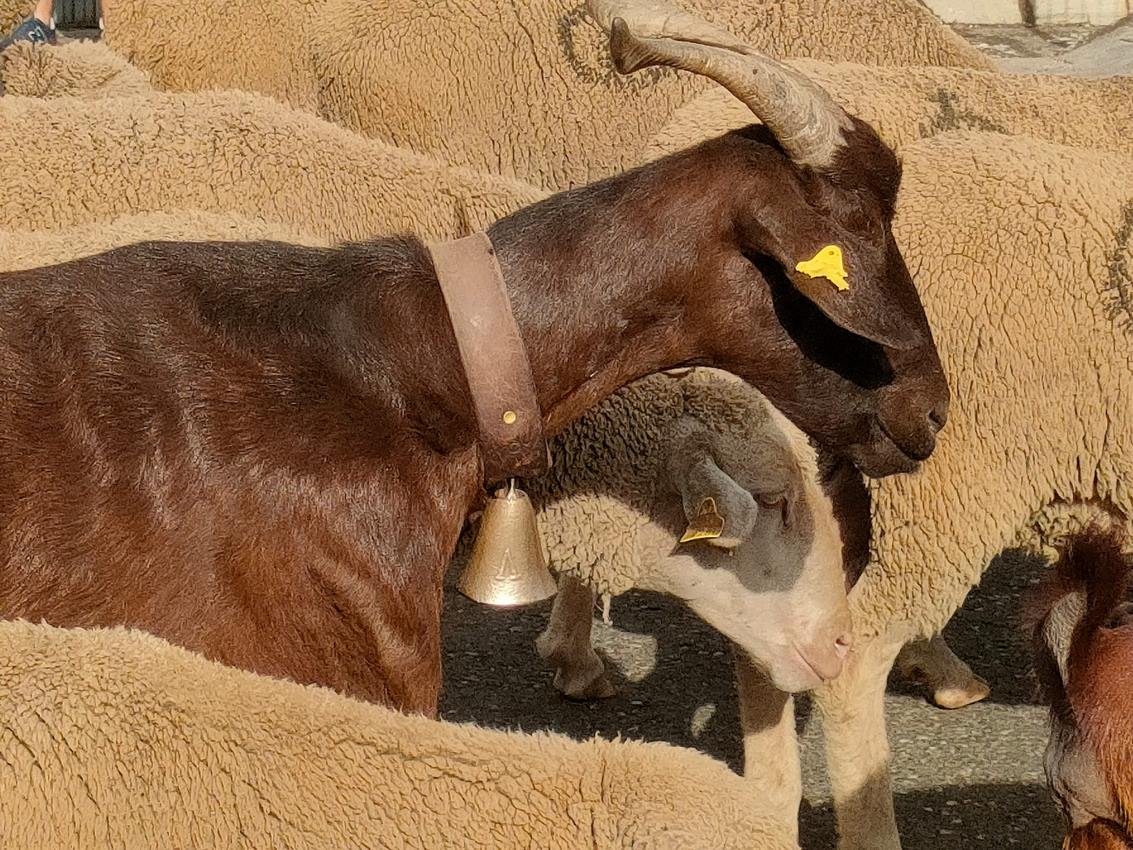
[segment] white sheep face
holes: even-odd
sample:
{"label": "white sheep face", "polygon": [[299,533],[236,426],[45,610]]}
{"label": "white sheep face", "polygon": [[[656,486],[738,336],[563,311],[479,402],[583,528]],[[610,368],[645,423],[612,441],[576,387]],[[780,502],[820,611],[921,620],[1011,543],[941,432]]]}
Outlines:
{"label": "white sheep face", "polygon": [[[777,688],[791,692],[811,689],[839,675],[850,643],[851,625],[843,569],[841,539],[831,503],[812,474],[804,474],[799,452],[813,454],[803,435],[777,413],[759,442],[733,440],[708,431],[700,422],[687,418],[678,423],[667,453],[663,474],[667,479],[656,504],[657,515],[638,537],[647,574],[642,588],[668,593],[684,601],[700,617],[726,636],[766,671]],[[700,512],[707,498],[713,499],[725,525],[719,537],[679,543],[683,530]]]}

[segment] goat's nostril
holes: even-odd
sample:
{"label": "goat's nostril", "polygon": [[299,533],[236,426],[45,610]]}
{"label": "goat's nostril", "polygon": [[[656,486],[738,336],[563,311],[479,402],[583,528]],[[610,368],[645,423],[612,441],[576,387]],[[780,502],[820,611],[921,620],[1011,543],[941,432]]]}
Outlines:
{"label": "goat's nostril", "polygon": [[938,431],[943,428],[947,421],[948,415],[946,405],[942,404],[932,408],[929,412],[928,417]]}
{"label": "goat's nostril", "polygon": [[836,651],[840,657],[845,658],[852,647],[853,639],[851,633],[844,633],[835,639],[835,647]]}

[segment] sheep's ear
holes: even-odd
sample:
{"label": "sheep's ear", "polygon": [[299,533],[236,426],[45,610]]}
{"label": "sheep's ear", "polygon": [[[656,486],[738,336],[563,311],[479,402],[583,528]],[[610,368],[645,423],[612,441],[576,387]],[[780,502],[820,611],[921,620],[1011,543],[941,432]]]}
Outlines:
{"label": "sheep's ear", "polygon": [[669,485],[681,498],[687,526],[680,539],[681,543],[703,541],[720,548],[733,549],[751,532],[760,509],[751,494],[720,469],[715,460],[715,438],[702,422],[690,416],[682,416],[667,429],[664,470]]}
{"label": "sheep's ear", "polygon": [[710,456],[704,456],[687,466],[679,480],[675,482],[682,499],[687,526],[679,542],[703,541],[719,548],[734,549],[750,534],[759,512],[759,506],[752,495],[721,470]]}

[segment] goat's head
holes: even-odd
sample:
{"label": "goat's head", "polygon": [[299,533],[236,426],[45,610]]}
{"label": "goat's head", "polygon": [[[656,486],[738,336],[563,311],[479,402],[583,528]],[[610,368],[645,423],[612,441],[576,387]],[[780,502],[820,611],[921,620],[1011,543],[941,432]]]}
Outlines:
{"label": "goat's head", "polygon": [[670,594],[684,601],[695,613],[741,648],[778,688],[790,692],[811,689],[839,675],[850,646],[852,630],[842,565],[842,543],[832,506],[818,482],[813,452],[803,434],[768,405],[769,416],[755,435],[727,435],[708,429],[700,420],[687,416],[674,423],[666,436],[661,493],[656,516],[666,531],[659,540],[661,550],[647,560],[654,568],[640,586]]}
{"label": "goat's head", "polygon": [[[949,390],[921,301],[890,229],[902,170],[896,157],[868,124],[847,114],[821,88],[795,70],[758,53],[719,30],[658,2],[643,4],[620,0],[593,1],[609,20],[612,54],[620,73],[658,65],[693,71],[719,82],[748,105],[763,124],[707,144],[717,157],[726,155],[745,178],[735,183],[723,261],[713,285],[730,311],[749,314],[745,332],[761,335],[746,357],[742,341],[727,339],[727,349],[742,356],[720,364],[758,385],[780,410],[818,441],[847,455],[869,476],[911,470],[931,453],[948,413]],[[688,151],[687,166],[691,171],[706,164],[705,151]],[[623,17],[610,17],[611,10],[634,14],[634,33]]]}

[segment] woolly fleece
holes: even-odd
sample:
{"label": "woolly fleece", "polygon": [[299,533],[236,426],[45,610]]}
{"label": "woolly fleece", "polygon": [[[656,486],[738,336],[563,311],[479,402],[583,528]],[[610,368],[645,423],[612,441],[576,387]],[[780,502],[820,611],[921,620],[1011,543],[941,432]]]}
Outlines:
{"label": "woolly fleece", "polygon": [[[249,93],[211,93],[192,95],[157,95],[89,101],[64,98],[49,103],[34,98],[0,98],[0,185],[7,187],[0,197],[0,228],[56,229],[99,222],[126,215],[177,209],[190,209],[260,218],[323,240],[361,239],[394,232],[414,232],[424,237],[447,238],[464,235],[541,198],[545,195],[517,182],[458,169],[351,133],[312,116]],[[38,175],[33,184],[24,179],[28,172]]]}
{"label": "woolly fleece", "polygon": [[0,0],[0,30],[7,34],[16,24],[30,14],[34,5],[34,0]]}
{"label": "woolly fleece", "polygon": [[[540,0],[519,4],[506,0],[443,0],[423,16],[415,0],[390,0],[378,14],[368,0],[327,0],[326,25],[311,33],[320,89],[320,114],[361,133],[440,156],[447,161],[516,177],[552,190],[577,186],[638,164],[641,147],[680,105],[714,85],[706,79],[668,69],[653,69],[629,76],[617,75],[609,56],[608,37],[579,0]],[[935,62],[990,68],[988,61],[917,3],[906,0],[835,0],[831,2],[751,2],[747,0],[702,0],[688,5],[756,47],[775,56],[804,56],[878,63]]]}
{"label": "woolly fleece", "polygon": [[19,43],[0,53],[0,90],[8,96],[23,96],[41,98],[68,96],[87,98],[116,97],[151,93],[153,89],[145,73],[99,42],[73,41],[59,46],[48,47]]}
{"label": "woolly fleece", "polygon": [[786,829],[760,815],[749,785],[719,762],[692,751],[656,743],[572,741],[561,735],[500,732],[403,715],[313,687],[303,687],[220,666],[144,633],[121,630],[65,630],[7,621],[0,625],[0,833],[11,847],[40,847],[49,842],[78,850],[111,847],[351,847],[508,850],[532,847],[719,850],[795,848]]}
{"label": "woolly fleece", "polygon": [[[767,476],[769,469],[783,468],[785,480],[817,479],[816,455],[804,436],[773,409],[758,391],[717,370],[699,369],[684,376],[652,375],[630,384],[568,426],[551,444],[553,464],[547,475],[524,482],[536,508],[540,534],[551,569],[575,576],[598,593],[618,595],[636,587],[646,587],[653,566],[644,555],[655,548],[643,545],[643,534],[662,537],[671,545],[684,529],[658,526],[656,506],[662,484],[660,469],[671,450],[669,441],[679,434],[673,427],[684,416],[700,421],[715,437],[712,454],[717,465],[744,487]],[[464,535],[455,560],[459,569],[471,550],[472,532]]]}
{"label": "woolly fleece", "polygon": [[[606,35],[580,0],[535,0],[519,4],[506,0],[442,0],[423,10],[418,0],[290,0],[286,2],[209,0],[187,6],[178,0],[117,0],[107,17],[106,43],[152,75],[155,86],[179,90],[237,87],[276,97],[369,136],[435,155],[451,163],[518,178],[553,190],[579,185],[637,164],[640,148],[667,120],[673,110],[713,84],[693,75],[658,69],[624,77],[613,71]],[[689,6],[769,54],[885,64],[937,64],[991,69],[992,63],[914,0],[833,0],[817,5],[806,0],[702,0]],[[256,28],[232,28],[231,19],[256,21]],[[232,42],[254,33],[254,49]]]}
{"label": "woolly fleece", "polygon": [[905,173],[894,230],[916,280],[952,387],[954,403],[948,429],[932,459],[919,473],[873,482],[874,559],[859,585],[857,626],[876,630],[905,621],[924,637],[945,625],[992,558],[1019,538],[1019,531],[1052,502],[1093,503],[1133,518],[1133,158],[1019,137],[963,133],[941,136],[904,149]]}
{"label": "woolly fleece", "polygon": [[[1065,77],[1015,76],[968,69],[927,67],[881,68],[800,60],[792,64],[821,85],[846,109],[871,123],[885,142],[898,148],[920,139],[951,131],[968,130],[1038,137],[1061,144],[1133,154],[1133,77],[1112,77],[1094,80]],[[644,158],[648,160],[698,143],[706,139],[753,123],[751,112],[726,91],[716,89],[707,91],[674,112],[670,121],[645,148]]]}

